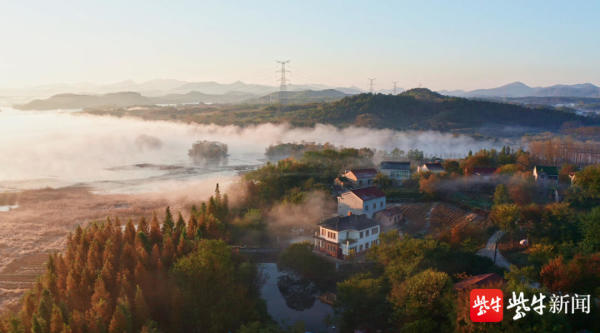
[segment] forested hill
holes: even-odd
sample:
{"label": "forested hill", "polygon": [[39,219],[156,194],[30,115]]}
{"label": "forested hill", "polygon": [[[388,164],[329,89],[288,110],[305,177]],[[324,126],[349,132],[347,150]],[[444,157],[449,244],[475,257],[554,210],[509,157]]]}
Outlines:
{"label": "forested hill", "polygon": [[423,129],[446,130],[495,126],[515,126],[539,128],[547,130],[554,130],[560,128],[565,122],[578,121],[585,123],[594,121],[588,118],[584,118],[571,113],[548,108],[528,108],[523,106],[453,97],[444,96],[423,88],[409,90],[397,96],[378,94],[364,94],[347,97],[339,101],[292,111],[293,115],[290,120],[294,122],[304,122],[311,123],[315,122],[328,123],[339,125],[356,125],[383,128],[391,127],[397,129]]}
{"label": "forested hill", "polygon": [[340,100],[326,103],[315,103],[296,105],[284,105],[281,111],[277,105],[233,105],[158,107],[137,108],[133,110],[122,108],[85,110],[89,113],[122,116],[134,116],[149,119],[178,120],[187,122],[210,123],[221,125],[233,124],[243,126],[271,122],[288,122],[295,126],[313,126],[318,123],[331,124],[339,127],[360,126],[378,128],[452,131],[470,133],[479,132],[492,135],[489,131],[504,131],[508,128],[519,128],[526,131],[555,131],[566,123],[577,126],[597,124],[600,120],[593,118],[588,118],[569,112],[554,109],[550,107],[532,108],[519,105],[444,96],[422,88],[407,91],[398,95],[370,94],[362,94],[346,97]]}

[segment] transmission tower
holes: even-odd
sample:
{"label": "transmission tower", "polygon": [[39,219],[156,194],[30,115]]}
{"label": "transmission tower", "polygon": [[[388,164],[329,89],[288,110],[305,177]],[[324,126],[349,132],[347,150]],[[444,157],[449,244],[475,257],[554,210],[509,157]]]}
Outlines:
{"label": "transmission tower", "polygon": [[373,88],[373,84],[375,80],[375,78],[369,78],[370,84],[370,93],[373,94],[374,92]]}
{"label": "transmission tower", "polygon": [[281,65],[281,69],[277,71],[281,74],[280,79],[279,102],[279,112],[281,113],[282,109],[282,105],[285,104],[285,92],[287,91],[287,87],[288,81],[285,74],[291,72],[284,67],[290,62],[290,60],[286,60],[284,61],[275,61]]}
{"label": "transmission tower", "polygon": [[396,95],[397,93],[397,81],[393,81],[393,95]]}

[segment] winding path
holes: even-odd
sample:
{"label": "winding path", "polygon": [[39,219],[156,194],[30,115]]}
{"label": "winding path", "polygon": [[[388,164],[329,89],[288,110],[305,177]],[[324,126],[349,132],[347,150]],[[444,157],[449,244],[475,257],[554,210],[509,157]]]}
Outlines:
{"label": "winding path", "polygon": [[[504,231],[498,230],[489,238],[485,247],[477,251],[477,255],[490,258],[492,260],[494,260],[494,253],[496,244],[499,240],[504,234]],[[499,250],[496,253],[496,260],[495,265],[505,269],[510,270],[510,263],[504,258]]]}

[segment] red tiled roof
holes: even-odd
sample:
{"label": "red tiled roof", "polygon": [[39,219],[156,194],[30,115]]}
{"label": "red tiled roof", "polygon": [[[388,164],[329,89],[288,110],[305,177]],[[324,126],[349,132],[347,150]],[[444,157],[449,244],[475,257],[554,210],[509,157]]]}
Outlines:
{"label": "red tiled roof", "polygon": [[473,287],[481,286],[493,283],[496,283],[504,279],[495,273],[488,273],[486,274],[477,275],[454,284],[454,289],[459,290],[465,289]]}
{"label": "red tiled roof", "polygon": [[372,168],[365,168],[363,169],[352,169],[348,171],[352,173],[358,178],[366,178],[375,177],[378,171]]}
{"label": "red tiled roof", "polygon": [[369,188],[364,188],[352,190],[350,191],[353,193],[361,199],[361,200],[366,201],[378,198],[385,197],[385,193],[378,188],[376,187],[367,187]]}

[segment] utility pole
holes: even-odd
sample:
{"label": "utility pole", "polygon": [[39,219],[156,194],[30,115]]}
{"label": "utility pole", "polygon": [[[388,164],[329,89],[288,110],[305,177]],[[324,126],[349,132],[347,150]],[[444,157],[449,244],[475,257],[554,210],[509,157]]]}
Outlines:
{"label": "utility pole", "polygon": [[397,93],[397,81],[393,81],[393,95],[396,95]]}
{"label": "utility pole", "polygon": [[375,78],[368,78],[370,82],[370,93],[373,94],[374,92],[373,85]]}
{"label": "utility pole", "polygon": [[290,62],[290,60],[287,60],[283,61],[275,61],[281,65],[281,69],[278,71],[281,75],[279,81],[280,79],[279,101],[279,113],[283,112],[282,111],[282,105],[284,104],[285,94],[286,90],[287,92],[287,87],[288,81],[286,77],[286,73],[289,73],[289,70],[286,70],[285,66]]}

